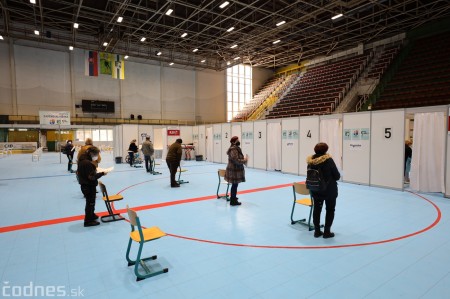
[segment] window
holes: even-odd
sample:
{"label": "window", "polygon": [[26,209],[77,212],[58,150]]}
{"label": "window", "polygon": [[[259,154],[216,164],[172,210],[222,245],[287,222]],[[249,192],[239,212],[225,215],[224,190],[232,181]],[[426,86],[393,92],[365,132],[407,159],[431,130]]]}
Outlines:
{"label": "window", "polygon": [[236,115],[244,106],[247,103],[252,99],[252,70],[251,66],[240,64],[227,69],[227,121],[231,121]]}

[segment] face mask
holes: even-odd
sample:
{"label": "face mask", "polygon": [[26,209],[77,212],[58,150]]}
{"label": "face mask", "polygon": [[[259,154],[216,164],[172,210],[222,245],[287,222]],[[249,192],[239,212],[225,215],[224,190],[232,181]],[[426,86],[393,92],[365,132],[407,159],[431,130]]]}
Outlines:
{"label": "face mask", "polygon": [[234,144],[237,146],[240,146],[241,142],[240,144],[240,141],[238,141]]}
{"label": "face mask", "polygon": [[68,142],[69,145],[73,143],[72,142]]}
{"label": "face mask", "polygon": [[98,160],[98,156],[97,155],[92,157],[92,161],[97,161]]}

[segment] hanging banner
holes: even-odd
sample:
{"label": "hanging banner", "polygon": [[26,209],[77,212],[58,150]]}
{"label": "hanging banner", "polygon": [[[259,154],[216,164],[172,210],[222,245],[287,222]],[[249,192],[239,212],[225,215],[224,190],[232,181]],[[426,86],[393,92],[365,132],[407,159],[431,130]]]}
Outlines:
{"label": "hanging banner", "polygon": [[39,111],[39,114],[40,124],[51,125],[71,125],[70,118],[70,112],[68,111]]}

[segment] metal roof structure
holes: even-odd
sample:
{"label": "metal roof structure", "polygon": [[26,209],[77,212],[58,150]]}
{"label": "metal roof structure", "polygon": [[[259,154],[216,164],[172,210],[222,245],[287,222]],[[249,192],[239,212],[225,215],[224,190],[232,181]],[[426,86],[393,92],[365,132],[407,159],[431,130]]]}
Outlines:
{"label": "metal roof structure", "polygon": [[[36,41],[42,44],[52,44],[108,52],[198,68],[221,70],[236,64],[245,63],[260,67],[275,68],[354,47],[361,43],[369,43],[406,32],[428,22],[450,15],[450,1],[412,0],[312,0],[308,1],[286,0],[191,0],[187,1],[177,0],[0,0],[0,34],[5,39],[19,39]],[[342,14],[340,18],[331,19],[338,14]],[[73,27],[76,22],[79,28]]]}

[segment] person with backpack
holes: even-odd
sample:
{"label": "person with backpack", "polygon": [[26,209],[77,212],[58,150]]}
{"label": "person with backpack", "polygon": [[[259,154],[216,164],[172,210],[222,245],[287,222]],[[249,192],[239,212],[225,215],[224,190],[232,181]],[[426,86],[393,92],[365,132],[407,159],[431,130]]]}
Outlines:
{"label": "person with backpack", "polygon": [[[316,238],[323,236],[323,238],[333,238],[335,234],[331,232],[331,228],[334,218],[336,201],[338,194],[337,182],[340,178],[340,174],[331,155],[327,154],[328,146],[326,143],[318,143],[314,148],[315,154],[307,158],[307,175],[306,184],[308,189],[310,190],[314,205],[313,216],[313,221],[315,229],[314,236]],[[326,206],[325,227],[323,233],[320,228],[320,218],[324,201]]]}
{"label": "person with backpack", "polygon": [[242,204],[238,200],[237,195],[237,191],[239,183],[245,182],[245,174],[244,165],[246,165],[248,160],[248,156],[244,156],[240,147],[240,142],[238,136],[233,136],[230,140],[231,145],[227,151],[228,158],[228,162],[224,178],[227,182],[231,184],[230,197],[230,206],[237,206]]}

